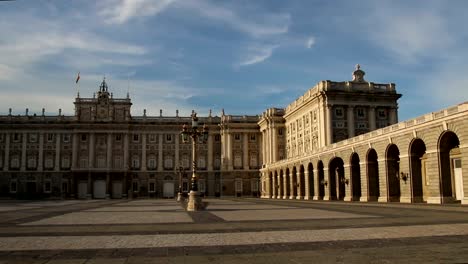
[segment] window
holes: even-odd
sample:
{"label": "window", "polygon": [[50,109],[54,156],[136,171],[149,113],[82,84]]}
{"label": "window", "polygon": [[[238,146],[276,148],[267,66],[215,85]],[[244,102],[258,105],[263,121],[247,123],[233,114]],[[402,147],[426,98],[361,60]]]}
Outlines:
{"label": "window", "polygon": [[135,142],[139,142],[139,135],[138,134],[134,134],[133,137],[133,141]]}
{"label": "window", "polygon": [[[221,161],[219,157],[215,157],[214,162],[214,167],[215,169],[219,169],[221,165]],[[217,156],[220,154],[216,155]]]}
{"label": "window", "polygon": [[139,157],[137,156],[133,156],[132,159],[132,168],[135,169],[139,169],[140,165],[139,161]]}
{"label": "window", "polygon": [[198,158],[198,163],[197,165],[199,169],[205,169],[206,167],[205,157],[203,156],[202,156]]}
{"label": "window", "polygon": [[216,134],[214,138],[215,138],[215,142],[219,142],[220,140],[221,139],[219,134]]}
{"label": "window", "polygon": [[335,127],[338,128],[344,128],[344,122],[335,122]]}
{"label": "window", "polygon": [[29,134],[29,140],[32,144],[33,143],[37,142],[37,134]]}
{"label": "window", "polygon": [[69,168],[70,166],[70,157],[68,156],[63,156],[62,159],[62,168]]}
{"label": "window", "polygon": [[82,134],[81,137],[81,141],[83,141],[83,142],[87,141],[87,135],[86,134]]}
{"label": "window", "polygon": [[281,128],[279,129],[278,130],[278,135],[282,136],[283,134],[283,129]]}
{"label": "window", "polygon": [[115,140],[116,142],[120,142],[122,137],[121,138],[121,134],[117,134],[116,136],[115,134]]}
{"label": "window", "polygon": [[47,156],[45,160],[44,168],[45,167],[47,169],[52,169],[54,165],[54,162],[52,156]]}
{"label": "window", "polygon": [[13,141],[15,142],[19,142],[21,137],[19,133],[14,133],[13,136]]}
{"label": "window", "polygon": [[97,159],[97,167],[100,168],[106,168],[106,160],[105,156],[98,156]]}
{"label": "window", "polygon": [[250,153],[250,167],[252,168],[256,168],[258,165],[257,157],[257,153]]}
{"label": "window", "polygon": [[359,123],[358,122],[358,127],[356,128],[362,129],[366,129],[367,128],[367,124],[365,123],[361,123],[363,122]]}
{"label": "window", "polygon": [[238,193],[242,193],[243,188],[241,187],[243,187],[242,184],[242,180],[241,178],[237,178],[235,181],[235,192]]}
{"label": "window", "polygon": [[139,190],[139,184],[137,180],[134,180],[132,183],[132,191],[134,192],[138,192]]}
{"label": "window", "polygon": [[44,193],[50,193],[51,191],[51,181],[45,181],[44,184]]}
{"label": "window", "polygon": [[64,134],[63,137],[63,142],[66,143],[70,142],[70,134]]}
{"label": "window", "polygon": [[356,111],[357,113],[357,117],[363,119],[361,118],[365,118],[365,112],[363,108],[357,108]]}
{"label": "window", "polygon": [[236,153],[234,157],[234,167],[238,168],[242,167],[242,157],[241,153]]}
{"label": "window", "polygon": [[258,185],[258,181],[256,179],[252,179],[251,182],[251,188],[252,192],[258,192],[258,187],[259,187]]}
{"label": "window", "polygon": [[241,139],[240,134],[236,134],[238,133],[234,134],[234,138],[236,141],[240,141],[240,137]]}
{"label": "window", "polygon": [[171,143],[172,141],[172,135],[171,134],[167,134],[166,137],[166,141],[167,143]]}
{"label": "window", "polygon": [[84,157],[80,159],[80,168],[87,168],[88,166],[88,159],[85,157]]}
{"label": "window", "polygon": [[344,116],[343,112],[343,108],[339,107],[338,107],[336,108],[335,109],[335,117],[340,118],[342,118]]}
{"label": "window", "polygon": [[384,109],[378,109],[378,117],[381,119],[385,119],[387,116],[386,110]]}
{"label": "window", "polygon": [[156,185],[154,181],[153,181],[149,182],[149,184],[148,189],[150,193],[154,193],[156,190]]}
{"label": "window", "polygon": [[152,155],[152,156],[149,157],[148,162],[148,169],[152,170],[156,169],[157,165],[156,161],[156,157]]}
{"label": "window", "polygon": [[10,166],[13,169],[18,169],[20,165],[19,166],[20,161],[19,163],[19,157],[18,155],[14,155],[13,157],[12,155]]}
{"label": "window", "polygon": [[250,137],[250,141],[255,142],[256,140],[256,135],[255,134],[251,134]]}
{"label": "window", "polygon": [[152,142],[156,142],[156,135],[154,134],[150,134],[149,137],[149,141]]}
{"label": "window", "polygon": [[16,180],[12,180],[11,182],[10,180],[10,193],[16,193],[17,191],[17,182]]}
{"label": "window", "polygon": [[173,167],[173,161],[171,157],[166,157],[166,159],[164,161],[164,168],[167,169],[172,169]]}
{"label": "window", "polygon": [[122,168],[122,160],[121,156],[115,156],[114,159],[114,168]]}
{"label": "window", "polygon": [[47,136],[47,142],[53,142],[54,138],[54,134],[50,133],[48,133]]}
{"label": "window", "polygon": [[206,180],[203,179],[199,180],[198,184],[199,186],[198,185],[199,190],[201,193],[205,193],[206,192],[206,188],[205,181]]}
{"label": "window", "polygon": [[28,156],[28,160],[27,167],[30,169],[35,169],[36,167],[36,158],[34,156],[30,156],[29,158]]}

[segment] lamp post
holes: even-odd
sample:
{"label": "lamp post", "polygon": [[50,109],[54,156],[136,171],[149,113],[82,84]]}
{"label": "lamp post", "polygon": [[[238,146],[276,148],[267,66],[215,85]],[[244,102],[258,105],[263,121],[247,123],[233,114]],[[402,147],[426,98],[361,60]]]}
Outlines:
{"label": "lamp post", "polygon": [[185,173],[185,171],[183,167],[181,165],[177,170],[177,171],[179,178],[179,182],[178,191],[177,200],[178,202],[182,201],[182,178]]}
{"label": "lamp post", "polygon": [[200,136],[205,144],[208,138],[208,130],[205,124],[202,129],[199,129],[198,122],[198,118],[195,112],[191,115],[192,119],[192,124],[190,128],[184,123],[181,134],[183,143],[188,143],[190,137],[192,141],[192,168],[191,187],[188,199],[187,211],[195,211],[202,210],[202,201],[200,195],[198,191],[198,178],[196,174],[197,158],[197,141]]}

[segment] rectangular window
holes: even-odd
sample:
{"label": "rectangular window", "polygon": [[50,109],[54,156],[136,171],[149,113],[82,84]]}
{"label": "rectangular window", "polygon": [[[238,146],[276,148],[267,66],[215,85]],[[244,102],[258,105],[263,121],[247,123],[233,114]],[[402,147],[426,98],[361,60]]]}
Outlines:
{"label": "rectangular window", "polygon": [[241,139],[240,134],[234,134],[234,138],[236,141],[240,141],[240,137]]}
{"label": "rectangular window", "polygon": [[378,117],[381,119],[385,119],[387,116],[386,110],[384,109],[378,109]]}
{"label": "rectangular window", "polygon": [[20,134],[18,133],[14,133],[13,136],[13,141],[15,142],[19,142],[20,140]]}
{"label": "rectangular window", "polygon": [[122,135],[119,134],[115,135],[115,140],[116,142],[120,142],[121,140],[121,136]]}
{"label": "rectangular window", "polygon": [[149,141],[152,142],[156,142],[156,135],[154,134],[150,134],[149,137]]}
{"label": "rectangular window", "polygon": [[54,134],[50,133],[48,133],[47,136],[47,142],[53,142],[54,138]]}
{"label": "rectangular window", "polygon": [[83,141],[83,142],[87,141],[87,135],[86,134],[82,134],[81,137],[81,141]]}
{"label": "rectangular window", "polygon": [[363,119],[361,118],[365,118],[366,114],[365,116],[365,112],[363,108],[358,108],[356,109],[357,117]]}
{"label": "rectangular window", "polygon": [[250,141],[255,142],[256,140],[256,135],[255,134],[251,134],[250,137]]}
{"label": "rectangular window", "polygon": [[172,141],[172,135],[171,134],[167,134],[166,137],[166,141],[167,143],[171,143]]}
{"label": "rectangular window", "polygon": [[282,136],[283,134],[283,129],[281,128],[279,129],[278,130],[278,135]]}
{"label": "rectangular window", "polygon": [[32,144],[33,143],[37,142],[37,134],[29,134],[29,140]]}
{"label": "rectangular window", "polygon": [[339,107],[337,108],[335,108],[335,117],[340,118],[342,118],[344,116],[343,112],[343,108]]}
{"label": "rectangular window", "polygon": [[66,143],[70,142],[70,134],[64,134],[63,137],[63,142]]}
{"label": "rectangular window", "polygon": [[155,182],[150,182],[149,184],[149,188],[148,188],[150,193],[154,193],[156,190],[155,188],[156,186]]}
{"label": "rectangular window", "polygon": [[138,181],[133,181],[132,184],[132,191],[134,192],[138,192],[139,190],[139,186]]}
{"label": "rectangular window", "polygon": [[44,193],[50,193],[51,191],[51,182],[49,181],[45,181],[44,184]]}
{"label": "rectangular window", "polygon": [[134,134],[133,137],[133,141],[135,142],[139,142],[139,135],[138,134]]}
{"label": "rectangular window", "polygon": [[215,142],[219,142],[220,140],[220,136],[221,135],[217,134],[215,136]]}

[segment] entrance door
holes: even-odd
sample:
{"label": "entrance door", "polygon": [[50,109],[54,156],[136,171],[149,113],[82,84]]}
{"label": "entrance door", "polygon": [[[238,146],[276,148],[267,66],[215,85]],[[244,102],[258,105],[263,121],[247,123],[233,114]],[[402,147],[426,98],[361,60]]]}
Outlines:
{"label": "entrance door", "polygon": [[112,198],[117,199],[121,199],[122,197],[122,182],[118,181],[120,182],[113,182],[112,189]]}
{"label": "entrance door", "polygon": [[463,200],[464,197],[463,182],[462,170],[461,159],[453,159],[454,176],[455,194],[455,199],[458,200]]}
{"label": "entrance door", "polygon": [[87,197],[87,182],[79,182],[78,187],[78,198],[81,199],[86,199]]}
{"label": "entrance door", "polygon": [[173,198],[174,196],[174,183],[172,182],[165,182],[163,186],[163,197],[166,198]]}
{"label": "entrance door", "polygon": [[106,182],[103,180],[96,180],[98,181],[94,181],[93,197],[97,199],[102,199],[106,198]]}

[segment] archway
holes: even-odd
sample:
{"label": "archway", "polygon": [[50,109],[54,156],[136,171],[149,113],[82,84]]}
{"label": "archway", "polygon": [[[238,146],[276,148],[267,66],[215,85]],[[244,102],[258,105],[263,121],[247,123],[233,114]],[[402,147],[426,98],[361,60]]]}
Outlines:
{"label": "archway", "polygon": [[307,195],[305,191],[305,180],[304,167],[305,166],[301,165],[299,171],[300,174],[299,179],[299,189],[300,193],[298,195],[302,197],[303,198]]}
{"label": "archway", "polygon": [[439,142],[439,151],[441,196],[445,199],[441,202],[447,202],[455,200],[462,200],[464,195],[463,190],[463,181],[461,171],[461,154],[459,148],[460,143],[458,136],[454,132],[450,131],[445,131],[441,136]]}
{"label": "archway", "polygon": [[308,174],[309,184],[308,188],[310,188],[306,191],[309,193],[310,200],[311,199],[314,197],[315,193],[314,188],[315,184],[314,179],[314,174],[313,167],[312,163],[309,163],[308,166]]}
{"label": "archway", "polygon": [[291,194],[290,191],[291,190],[290,185],[290,171],[288,167],[286,170],[285,176],[284,174],[285,179],[284,190],[284,198],[289,198]]}
{"label": "archway", "polygon": [[[411,142],[410,147],[410,168],[411,194],[412,202],[425,202],[424,196],[423,171],[422,161],[425,155],[426,149],[425,143],[421,139],[417,138]],[[401,170],[400,175],[401,177],[408,176]],[[401,178],[404,180],[406,178]]]}
{"label": "archway", "polygon": [[398,148],[395,144],[391,144],[387,149],[386,156],[386,167],[387,181],[388,187],[387,185],[388,198],[390,202],[400,202],[400,188],[399,171],[400,171],[399,167],[400,159],[399,157],[400,153]]}
{"label": "archway", "polygon": [[323,162],[320,160],[317,165],[318,171],[319,193],[318,192],[319,199],[323,199],[323,198],[325,194],[325,182],[326,184],[324,177],[324,169]]}
{"label": "archway", "polygon": [[351,177],[350,181],[351,185],[352,199],[354,201],[359,201],[361,196],[361,192],[360,165],[360,161],[359,156],[356,152],[351,155],[351,163],[350,161],[351,167]]}
{"label": "archway", "polygon": [[379,179],[378,160],[377,162],[378,157],[376,152],[374,149],[370,149],[367,155],[367,168],[368,190],[368,200],[371,201],[376,201],[380,195],[379,190]]}
{"label": "archway", "polygon": [[344,164],[342,159],[338,157],[334,157],[330,162],[329,167],[329,176],[330,180],[329,184],[330,188],[330,199],[332,199],[343,200],[345,195],[345,191],[344,168]]}

